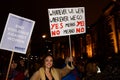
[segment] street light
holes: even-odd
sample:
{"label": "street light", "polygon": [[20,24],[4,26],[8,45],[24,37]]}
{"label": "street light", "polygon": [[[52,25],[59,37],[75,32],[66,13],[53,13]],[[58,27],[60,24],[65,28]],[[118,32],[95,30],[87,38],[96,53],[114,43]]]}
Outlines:
{"label": "street light", "polygon": [[46,38],[46,35],[42,35],[42,38]]}

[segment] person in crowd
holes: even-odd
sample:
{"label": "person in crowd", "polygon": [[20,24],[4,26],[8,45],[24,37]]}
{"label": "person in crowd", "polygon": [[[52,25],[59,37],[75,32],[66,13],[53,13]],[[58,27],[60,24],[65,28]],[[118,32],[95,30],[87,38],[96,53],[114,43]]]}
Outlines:
{"label": "person in crowd", "polygon": [[57,68],[53,67],[53,62],[54,64],[52,55],[48,55],[50,54],[46,55],[43,61],[44,61],[43,64],[42,68],[41,66],[40,69],[37,71],[36,71],[30,79],[31,80],[61,80],[63,76],[67,75],[70,71],[74,69],[74,67],[72,63],[73,61],[72,57],[69,57],[68,61],[66,62],[66,66],[65,67],[60,69],[61,68]]}
{"label": "person in crowd", "polygon": [[98,69],[96,61],[95,61],[91,59],[92,60],[88,60],[90,61],[86,64],[86,73],[85,80],[90,80],[91,77],[97,74]]}
{"label": "person in crowd", "polygon": [[18,71],[16,69],[18,64],[17,63],[15,60],[12,60],[10,68],[10,71],[8,76],[8,80],[14,80],[14,79],[18,73]]}
{"label": "person in crowd", "polygon": [[21,59],[18,61],[18,65],[16,69],[18,73],[15,78],[14,80],[28,80],[29,78],[29,71],[27,67],[27,63],[25,63],[25,60]]}
{"label": "person in crowd", "polygon": [[[68,74],[61,79],[64,80],[82,80],[82,75],[78,69],[78,64],[80,64],[76,62],[76,58],[73,58],[74,60],[73,64],[75,68]],[[69,58],[68,59],[66,58],[65,62],[67,62],[67,61]]]}
{"label": "person in crowd", "polygon": [[10,71],[8,76],[8,80],[28,80],[29,75],[27,74],[29,73],[28,69],[25,68],[25,65],[24,60],[16,61],[18,60],[12,60],[11,66],[10,67]]}

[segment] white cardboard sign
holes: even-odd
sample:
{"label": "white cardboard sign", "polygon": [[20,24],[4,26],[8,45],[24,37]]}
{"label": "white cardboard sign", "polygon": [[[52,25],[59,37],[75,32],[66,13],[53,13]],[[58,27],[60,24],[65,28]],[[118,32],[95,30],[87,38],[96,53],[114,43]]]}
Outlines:
{"label": "white cardboard sign", "polygon": [[26,53],[29,42],[33,29],[35,22],[35,21],[22,17],[15,15],[11,13],[9,13],[9,14],[5,28],[3,34],[0,45],[0,49],[2,49],[16,52],[25,54]]}
{"label": "white cardboard sign", "polygon": [[61,36],[70,35],[77,34],[81,34],[86,32],[85,23],[85,8],[83,7],[77,7],[73,8],[62,8],[48,9],[49,20],[50,28],[51,37]]}

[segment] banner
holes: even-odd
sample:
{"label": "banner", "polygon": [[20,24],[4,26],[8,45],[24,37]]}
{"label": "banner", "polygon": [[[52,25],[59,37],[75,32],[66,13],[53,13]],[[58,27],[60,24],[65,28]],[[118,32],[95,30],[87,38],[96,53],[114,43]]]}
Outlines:
{"label": "banner", "polygon": [[77,34],[81,34],[86,32],[85,23],[85,8],[83,7],[78,7],[74,8],[62,8],[48,9],[49,20],[50,28],[51,37],[61,36],[70,35]]}
{"label": "banner", "polygon": [[26,53],[29,42],[33,29],[35,22],[35,21],[25,18],[15,15],[11,13],[10,13],[8,17],[7,21],[3,34],[0,45],[0,49],[2,49],[16,52],[25,54]]}

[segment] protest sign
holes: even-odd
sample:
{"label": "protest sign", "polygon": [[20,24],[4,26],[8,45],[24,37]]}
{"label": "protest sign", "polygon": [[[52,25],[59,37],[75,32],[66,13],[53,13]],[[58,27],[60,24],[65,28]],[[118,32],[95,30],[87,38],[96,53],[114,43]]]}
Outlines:
{"label": "protest sign", "polygon": [[61,36],[70,35],[77,34],[81,34],[86,32],[85,23],[85,8],[83,7],[77,7],[73,8],[62,8],[48,9],[49,20],[50,28],[51,37]]}
{"label": "protest sign", "polygon": [[35,22],[35,21],[22,17],[15,15],[11,13],[9,13],[9,14],[5,28],[3,34],[0,45],[0,49],[8,50],[11,51],[25,54],[26,53],[29,42],[33,29]]}

